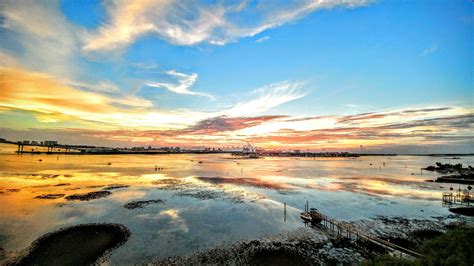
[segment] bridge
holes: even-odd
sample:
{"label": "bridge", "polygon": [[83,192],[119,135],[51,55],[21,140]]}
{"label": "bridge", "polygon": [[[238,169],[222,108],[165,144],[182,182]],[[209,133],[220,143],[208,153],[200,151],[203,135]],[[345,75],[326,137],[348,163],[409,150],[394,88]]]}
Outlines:
{"label": "bridge", "polygon": [[[68,153],[80,153],[79,148],[82,146],[66,145],[57,144],[53,145],[46,145],[36,144],[17,142],[19,143],[16,143],[18,147],[17,152],[18,154],[29,153],[39,154],[42,153],[52,154],[61,153],[67,154]],[[29,151],[25,150],[25,146],[28,147],[36,147],[36,149],[33,149]],[[38,147],[46,148],[48,150],[46,151],[42,151],[38,150]]]}

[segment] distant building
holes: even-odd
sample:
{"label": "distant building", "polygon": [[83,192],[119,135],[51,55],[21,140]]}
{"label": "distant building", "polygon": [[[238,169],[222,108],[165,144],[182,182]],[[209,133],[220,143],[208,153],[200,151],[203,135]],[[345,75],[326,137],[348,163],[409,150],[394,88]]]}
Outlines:
{"label": "distant building", "polygon": [[40,144],[36,141],[31,141],[31,144],[33,145],[37,145]]}
{"label": "distant building", "polygon": [[24,140],[23,139],[22,144],[30,144],[30,141],[26,140]]}
{"label": "distant building", "polygon": [[0,143],[2,143],[6,142],[6,139],[2,138],[0,138]]}
{"label": "distant building", "polygon": [[53,141],[47,140],[43,142],[43,145],[46,146],[55,146],[59,143],[57,141]]}

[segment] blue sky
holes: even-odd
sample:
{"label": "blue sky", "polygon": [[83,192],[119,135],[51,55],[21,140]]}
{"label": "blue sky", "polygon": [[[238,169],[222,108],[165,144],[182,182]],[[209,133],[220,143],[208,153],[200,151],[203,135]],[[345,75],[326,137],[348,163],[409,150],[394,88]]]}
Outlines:
{"label": "blue sky", "polygon": [[[369,113],[384,113],[445,107],[451,108],[411,119],[419,120],[448,116],[471,115],[473,102],[472,56],[473,40],[473,4],[469,1],[366,1],[362,0],[334,1],[185,1],[181,2],[169,1],[66,1],[5,1],[0,5],[2,26],[0,30],[0,59],[3,67],[19,69],[28,73],[42,73],[57,82],[81,93],[92,93],[104,101],[109,109],[95,113],[89,119],[77,110],[62,113],[51,107],[35,111],[12,103],[3,105],[4,111],[0,116],[8,126],[5,134],[16,130],[55,129],[128,130],[184,130],[216,117],[245,118],[272,116],[303,117],[340,117]],[[205,144],[236,144],[254,139],[259,133],[240,128],[224,136],[201,136],[199,140]],[[138,136],[120,136],[116,141],[160,144],[161,134]],[[472,136],[472,125],[469,119],[466,131],[449,133],[465,137],[470,141]],[[281,135],[283,129],[295,129],[294,125],[277,126],[276,131],[262,130],[268,134]],[[430,145],[421,136],[410,141],[411,145]],[[302,130],[300,135],[325,128],[319,124]],[[322,148],[325,142],[312,142],[295,144]],[[172,144],[189,143],[195,139],[187,136],[186,140],[169,140]],[[31,122],[14,124],[20,117],[27,117]],[[277,141],[272,145],[266,139],[261,146],[286,145]],[[127,123],[109,122],[115,119],[126,116]],[[54,109],[55,118],[43,118]],[[381,120],[377,125],[394,122]],[[435,146],[453,144],[436,142]],[[92,133],[85,133],[84,139]]]}
{"label": "blue sky", "polygon": [[[159,70],[175,69],[185,73],[198,73],[199,78],[192,89],[210,93],[225,101],[229,94],[239,95],[270,83],[286,80],[301,80],[309,82],[305,88],[310,93],[303,101],[309,102],[329,97],[332,101],[320,101],[316,110],[306,110],[307,106],[296,103],[286,111],[299,114],[303,112],[309,115],[315,111],[329,114],[353,112],[358,110],[347,110],[347,105],[358,105],[362,111],[370,111],[372,107],[379,109],[392,108],[421,103],[426,104],[437,104],[451,102],[455,104],[469,104],[472,96],[471,63],[467,58],[472,58],[472,4],[468,1],[433,1],[428,5],[426,1],[381,1],[355,9],[338,8],[311,13],[305,17],[287,24],[223,46],[200,44],[193,46],[177,46],[152,35],[140,37],[122,53],[119,60],[123,67],[115,67],[115,60],[101,67],[103,75],[115,80],[134,78],[139,79],[153,79]],[[93,29],[106,19],[105,11],[100,1],[83,6],[76,1],[66,1],[60,6],[66,17],[75,24]],[[162,95],[156,89],[142,88],[140,95],[155,98],[156,103],[167,108],[198,106],[204,108],[210,104],[218,104],[209,99],[198,98],[191,96],[185,98]],[[128,64],[139,63],[159,66],[155,71],[139,71]],[[262,37],[269,37],[264,42],[256,43]]]}

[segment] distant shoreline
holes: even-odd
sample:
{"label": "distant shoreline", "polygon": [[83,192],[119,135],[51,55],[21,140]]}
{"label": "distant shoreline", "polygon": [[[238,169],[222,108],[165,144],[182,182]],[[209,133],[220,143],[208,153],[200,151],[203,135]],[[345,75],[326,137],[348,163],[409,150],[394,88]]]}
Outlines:
{"label": "distant shoreline", "polygon": [[[128,155],[132,154],[143,155],[188,154],[232,154],[236,156],[245,156],[250,154],[248,152],[223,150],[219,149],[192,150],[167,148],[151,149],[142,147],[142,149],[135,150],[132,148],[122,148],[102,147],[83,145],[78,145],[58,144],[50,146],[39,145],[39,144],[15,142],[6,140],[0,143],[13,145],[48,148],[48,151],[32,150],[26,150],[20,149],[12,154],[35,154],[58,155]],[[402,153],[367,153],[345,152],[305,152],[301,151],[297,152],[291,151],[274,152],[270,151],[265,151],[262,153],[257,153],[258,157],[285,157],[308,158],[341,157],[347,157],[349,158],[365,156],[420,156],[443,157],[453,157],[452,159],[459,159],[455,157],[474,156],[474,153],[441,153],[437,154],[433,153],[422,154]],[[62,149],[66,151],[54,151],[54,149]]]}
{"label": "distant shoreline", "polygon": [[[450,157],[457,156],[459,157],[474,156],[474,153],[464,154],[395,154],[373,153],[375,154],[365,153],[364,154],[358,153],[330,154],[320,153],[288,154],[268,154],[260,155],[259,158],[266,157],[278,157],[301,158],[330,158],[337,157],[348,158],[363,157],[374,156],[378,157],[395,156],[416,156],[439,157]],[[202,151],[195,151],[173,152],[126,152],[65,152],[52,152],[30,151],[24,151],[19,153],[17,152],[10,153],[17,155],[25,154],[40,155],[165,155],[188,154],[231,154],[236,153],[229,151],[210,152]],[[235,155],[236,158],[239,158],[239,155]],[[458,158],[448,158],[451,159],[460,159]],[[251,158],[254,159],[259,159],[257,158]]]}

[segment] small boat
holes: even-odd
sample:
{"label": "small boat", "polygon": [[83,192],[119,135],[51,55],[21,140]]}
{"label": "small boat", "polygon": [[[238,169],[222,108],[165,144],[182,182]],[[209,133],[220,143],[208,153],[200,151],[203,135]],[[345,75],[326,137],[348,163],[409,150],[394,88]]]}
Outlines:
{"label": "small boat", "polygon": [[322,219],[317,209],[315,208],[310,208],[310,210],[309,214],[311,217],[311,221],[313,224],[317,224],[321,222],[322,220]]}
{"label": "small boat", "polygon": [[306,222],[312,222],[312,218],[310,214],[307,212],[303,212],[300,214],[300,218]]}
{"label": "small boat", "polygon": [[322,220],[321,216],[316,208],[309,208],[309,204],[308,201],[305,205],[305,211],[300,214],[300,218],[306,222],[309,222],[313,224],[319,224]]}

